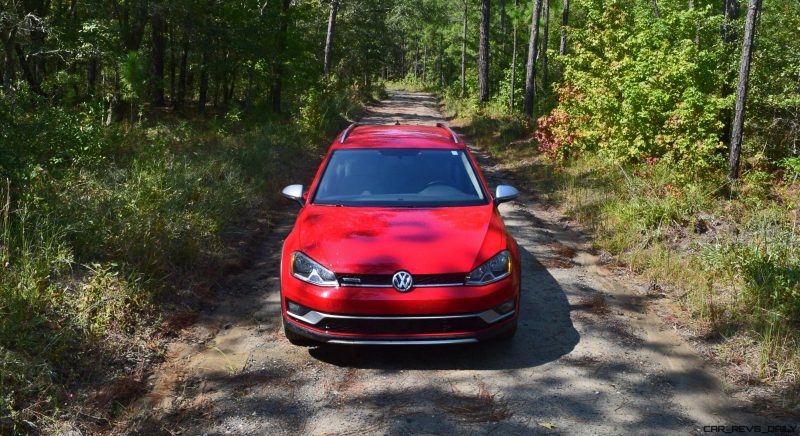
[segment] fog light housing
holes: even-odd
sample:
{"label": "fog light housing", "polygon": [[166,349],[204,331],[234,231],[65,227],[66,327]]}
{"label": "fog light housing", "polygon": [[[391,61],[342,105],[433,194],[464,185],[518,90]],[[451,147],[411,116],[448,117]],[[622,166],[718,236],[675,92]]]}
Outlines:
{"label": "fog light housing", "polygon": [[307,314],[310,310],[310,309],[288,299],[286,301],[287,312],[291,313],[291,314],[299,316],[303,316]]}
{"label": "fog light housing", "polygon": [[516,303],[515,299],[511,299],[495,307],[493,310],[499,314],[502,315],[506,314],[513,311],[515,309],[515,305]]}

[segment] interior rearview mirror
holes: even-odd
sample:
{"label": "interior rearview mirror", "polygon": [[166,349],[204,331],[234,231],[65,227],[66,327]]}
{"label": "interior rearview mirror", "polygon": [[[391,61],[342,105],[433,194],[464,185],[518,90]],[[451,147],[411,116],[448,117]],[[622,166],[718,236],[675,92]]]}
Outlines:
{"label": "interior rearview mirror", "polygon": [[518,197],[519,193],[517,189],[511,186],[507,185],[497,185],[494,201],[496,205],[516,199]]}
{"label": "interior rearview mirror", "polygon": [[288,199],[295,201],[302,207],[304,206],[305,202],[303,195],[303,185],[299,184],[294,184],[285,187],[282,191],[282,195]]}

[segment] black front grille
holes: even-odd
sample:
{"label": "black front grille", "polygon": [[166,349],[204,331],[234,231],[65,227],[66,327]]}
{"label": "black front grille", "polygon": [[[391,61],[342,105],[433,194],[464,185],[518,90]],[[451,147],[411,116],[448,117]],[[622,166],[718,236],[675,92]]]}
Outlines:
{"label": "black front grille", "polygon": [[392,286],[392,275],[378,274],[337,274],[337,279],[342,286],[346,286],[350,285],[357,286]]}
{"label": "black front grille", "polygon": [[[391,287],[393,274],[337,274],[337,279],[342,286],[380,286]],[[429,286],[463,284],[465,283],[466,273],[451,273],[449,274],[420,274],[416,275],[412,274],[414,286]]]}
{"label": "black front grille", "polygon": [[440,334],[478,331],[488,326],[483,320],[476,317],[458,318],[405,319],[374,319],[352,318],[326,318],[311,327],[333,333],[370,334],[397,335],[420,334]]}

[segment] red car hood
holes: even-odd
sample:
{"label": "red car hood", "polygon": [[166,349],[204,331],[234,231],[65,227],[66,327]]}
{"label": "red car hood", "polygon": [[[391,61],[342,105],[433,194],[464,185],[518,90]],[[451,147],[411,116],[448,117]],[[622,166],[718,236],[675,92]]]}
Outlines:
{"label": "red car hood", "polygon": [[502,222],[494,207],[490,205],[483,206],[421,209],[334,207],[308,205],[297,219],[299,249],[334,272],[357,274],[390,274],[404,269],[414,274],[467,273],[506,247],[505,232]]}

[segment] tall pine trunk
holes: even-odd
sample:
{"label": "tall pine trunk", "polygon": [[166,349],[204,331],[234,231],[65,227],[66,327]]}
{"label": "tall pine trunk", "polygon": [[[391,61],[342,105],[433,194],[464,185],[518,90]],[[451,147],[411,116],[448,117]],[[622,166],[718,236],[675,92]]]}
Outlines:
{"label": "tall pine trunk", "polygon": [[178,75],[178,83],[176,95],[173,102],[173,107],[177,110],[182,108],[186,97],[187,79],[187,69],[188,45],[183,46]]}
{"label": "tall pine trunk", "polygon": [[23,77],[28,84],[31,91],[41,96],[45,96],[46,95],[42,89],[34,73],[31,69],[30,56],[25,53],[22,47],[19,43],[15,43],[15,49]]}
{"label": "tall pine trunk", "polygon": [[164,4],[158,3],[152,8],[151,23],[152,53],[152,74],[153,78],[152,93],[152,102],[155,107],[163,107],[165,104],[164,91],[164,73],[166,46],[166,38],[165,34],[166,26],[166,21],[164,17]]}
{"label": "tall pine trunk", "polygon": [[[725,50],[733,57],[734,45],[736,37],[735,32],[732,31],[732,23],[740,17],[740,5],[738,0],[724,0],[724,20],[722,28],[722,38]],[[726,108],[721,111],[720,117],[723,124],[722,137],[721,139],[723,143],[731,143],[732,121],[734,115],[730,108]],[[736,78],[735,71],[730,69],[722,85],[721,94],[722,98],[727,98],[733,94],[734,90],[732,84]]]}
{"label": "tall pine trunk", "polygon": [[173,103],[176,97],[176,79],[177,63],[176,54],[177,44],[175,38],[175,26],[170,26],[170,34],[169,41],[170,49],[169,74],[170,90],[169,94],[170,98],[170,102]]}
{"label": "tall pine trunk", "polygon": [[14,61],[14,50],[13,48],[17,31],[15,26],[5,34],[1,34],[4,51],[4,65],[2,79],[2,84],[7,94],[11,92],[16,77]]}
{"label": "tall pine trunk", "polygon": [[13,47],[4,47],[4,67],[3,72],[2,83],[6,93],[10,93],[16,78],[14,60]]}
{"label": "tall pine trunk", "polygon": [[479,102],[487,102],[489,98],[489,41],[490,37],[489,33],[491,16],[490,11],[491,0],[482,0],[481,9],[479,52],[478,68],[479,88]]}
{"label": "tall pine trunk", "polygon": [[[517,25],[516,21],[512,23],[513,27],[512,44],[511,75],[510,92],[509,104],[510,112],[514,112],[514,106],[516,83],[517,50]],[[518,0],[515,0],[515,16],[518,9]]]}
{"label": "tall pine trunk", "polygon": [[750,0],[746,21],[741,57],[738,82],[736,96],[736,101],[733,128],[731,135],[731,142],[729,160],[729,172],[728,176],[730,181],[734,181],[738,177],[740,156],[743,134],[745,110],[749,81],[750,68],[751,64],[753,44],[755,37],[757,18],[761,8],[762,0]]}
{"label": "tall pine trunk", "polygon": [[339,0],[331,0],[325,49],[324,54],[324,72],[325,76],[329,76],[332,60],[333,40],[335,31],[335,27],[339,4]]}
{"label": "tall pine trunk", "polygon": [[656,18],[660,18],[660,11],[658,3],[658,0],[652,0],[652,6],[654,15]]}
{"label": "tall pine trunk", "polygon": [[427,60],[428,56],[427,45],[423,43],[422,69],[422,82],[425,83],[427,82]]}
{"label": "tall pine trunk", "polygon": [[87,68],[87,91],[90,98],[95,96],[98,73],[98,61],[96,57],[92,57],[89,61]]}
{"label": "tall pine trunk", "polygon": [[200,72],[200,77],[198,95],[198,109],[200,113],[204,112],[207,103],[207,99],[209,80],[208,62],[209,62],[208,46],[206,46],[202,54]]}
{"label": "tall pine trunk", "polygon": [[507,30],[507,21],[506,4],[506,0],[500,0],[500,47],[498,59],[502,59],[506,52],[507,39],[508,39],[506,34]]}
{"label": "tall pine trunk", "polygon": [[568,26],[569,18],[569,0],[563,0],[562,20],[561,27],[559,54],[563,57],[567,51],[567,31],[566,27]]}
{"label": "tall pine trunk", "polygon": [[467,32],[468,28],[468,0],[464,0],[463,25],[462,39],[461,56],[461,96],[463,97],[465,94],[465,85],[466,63]]}
{"label": "tall pine trunk", "polygon": [[538,43],[539,26],[539,22],[541,11],[541,0],[534,0],[533,13],[532,12],[531,30],[528,49],[526,73],[526,81],[524,101],[524,113],[530,118],[534,118],[535,83],[536,63]]}
{"label": "tall pine trunk", "polygon": [[[695,32],[694,41],[695,45],[699,47],[700,43],[700,29],[699,24],[696,28]],[[691,12],[695,10],[695,0],[689,0],[688,3],[688,8]]]}
{"label": "tall pine trunk", "polygon": [[541,57],[542,55],[542,84],[543,92],[546,96],[549,92],[548,87],[548,64],[547,53],[549,42],[549,36],[550,0],[544,0],[544,26],[542,38]]}
{"label": "tall pine trunk", "polygon": [[281,113],[282,92],[283,70],[283,59],[285,54],[287,33],[288,29],[289,16],[289,11],[291,0],[282,0],[281,20],[278,35],[278,53],[276,54],[273,66],[273,83],[271,92],[272,102],[272,109],[274,113]]}

